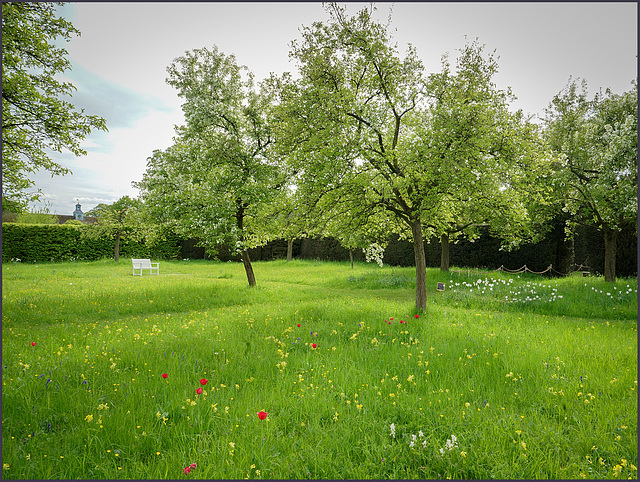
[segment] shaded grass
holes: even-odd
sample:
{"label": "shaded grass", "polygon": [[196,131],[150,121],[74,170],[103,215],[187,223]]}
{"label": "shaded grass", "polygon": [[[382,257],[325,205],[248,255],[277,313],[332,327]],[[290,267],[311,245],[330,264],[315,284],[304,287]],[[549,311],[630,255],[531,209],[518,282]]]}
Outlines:
{"label": "shaded grass", "polygon": [[[498,305],[506,309],[483,309],[481,292],[461,308],[458,293],[434,291],[441,274],[430,270],[428,311],[416,319],[413,307],[414,286],[403,280],[414,271],[357,264],[353,271],[344,263],[292,262],[256,263],[257,289],[247,289],[241,264],[162,262],[160,276],[131,277],[130,266],[105,262],[30,266],[3,266],[3,459],[5,478],[442,478],[558,478],[636,476],[637,454],[637,330],[635,320],[617,319],[613,309],[601,311],[598,318],[579,319],[568,302],[565,314],[535,313],[536,304]],[[453,434],[459,439],[457,449],[439,453]],[[187,477],[181,470],[194,461],[199,466]],[[263,422],[255,414],[267,410],[270,419]],[[421,431],[417,448],[408,442]],[[484,302],[493,307],[494,299],[485,293]],[[621,298],[611,308],[627,306]],[[392,422],[397,436],[389,435]],[[29,304],[31,293],[39,297]]]}

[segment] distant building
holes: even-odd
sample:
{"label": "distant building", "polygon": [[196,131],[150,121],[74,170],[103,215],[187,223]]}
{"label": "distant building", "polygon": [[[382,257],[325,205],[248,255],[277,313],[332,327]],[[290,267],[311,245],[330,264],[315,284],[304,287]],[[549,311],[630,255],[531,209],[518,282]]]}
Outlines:
{"label": "distant building", "polygon": [[58,220],[58,224],[63,224],[71,220],[76,220],[80,221],[84,224],[95,224],[98,222],[97,218],[89,216],[85,217],[81,209],[81,203],[76,203],[75,210],[72,215],[57,215]]}
{"label": "distant building", "polygon": [[72,215],[75,217],[73,218],[81,221],[83,220],[83,212],[81,211],[81,207],[80,203],[77,203],[76,206],[75,210]]}

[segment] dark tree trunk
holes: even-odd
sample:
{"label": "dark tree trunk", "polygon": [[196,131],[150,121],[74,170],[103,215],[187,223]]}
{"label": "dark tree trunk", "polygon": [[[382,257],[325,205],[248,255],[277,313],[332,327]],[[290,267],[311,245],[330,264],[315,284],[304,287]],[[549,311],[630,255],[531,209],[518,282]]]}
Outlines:
{"label": "dark tree trunk", "polygon": [[572,233],[568,238],[564,238],[564,233],[562,238],[558,240],[556,256],[557,271],[563,274],[568,274],[572,272],[575,259],[574,241],[574,237]]}
{"label": "dark tree trunk", "polygon": [[256,284],[256,281],[251,262],[248,251],[246,249],[242,251],[242,259],[247,276],[249,286],[253,288]]}
{"label": "dark tree trunk", "polygon": [[293,239],[289,239],[288,241],[287,248],[287,262],[291,261],[292,259],[293,242],[294,240]]}
{"label": "dark tree trunk", "polygon": [[417,219],[412,222],[412,230],[416,271],[416,301],[415,305],[417,310],[426,310],[426,259],[425,255],[421,224],[420,220]]}
{"label": "dark tree trunk", "polygon": [[119,250],[121,234],[121,230],[119,229],[118,229],[116,234],[114,252],[114,256],[115,262],[119,262]]}
{"label": "dark tree trunk", "polygon": [[571,219],[571,215],[565,214],[553,218],[553,230],[551,234],[553,254],[552,266],[558,276],[570,274],[574,270],[575,253],[574,234],[572,233],[567,236],[566,231],[567,222]]}
{"label": "dark tree trunk", "polygon": [[440,243],[441,245],[441,264],[440,268],[442,272],[449,272],[449,236],[447,232],[441,235]]}
{"label": "dark tree trunk", "polygon": [[352,271],[354,269],[354,265],[353,250],[351,249],[349,249],[349,253],[350,259],[351,267]]}
{"label": "dark tree trunk", "polygon": [[605,227],[604,230],[604,242],[605,246],[604,265],[604,273],[605,281],[611,282],[615,281],[616,248],[617,248],[616,244],[618,231]]}
{"label": "dark tree trunk", "polygon": [[[249,286],[253,288],[256,284],[256,281],[248,251],[245,247],[241,253],[243,263],[246,273],[248,281]],[[239,197],[236,201],[237,210],[235,215],[238,229],[241,234],[243,240],[244,240],[243,229],[244,214],[246,206]]]}

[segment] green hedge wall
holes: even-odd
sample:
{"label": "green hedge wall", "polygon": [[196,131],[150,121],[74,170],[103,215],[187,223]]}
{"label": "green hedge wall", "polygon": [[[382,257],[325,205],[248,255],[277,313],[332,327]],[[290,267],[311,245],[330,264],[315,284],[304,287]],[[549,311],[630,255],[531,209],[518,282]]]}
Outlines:
{"label": "green hedge wall", "polygon": [[[86,225],[43,225],[2,223],[2,262],[8,262],[14,259],[19,259],[23,262],[65,261],[80,260],[94,260],[114,257],[115,240],[105,234],[97,236],[86,236],[87,231],[94,227]],[[156,259],[172,259],[179,256],[179,246],[180,238],[173,233],[165,233],[164,239],[149,247],[142,241],[130,240],[125,231],[121,240],[120,249],[120,257],[126,258],[133,257],[148,257]]]}
{"label": "green hedge wall", "polygon": [[41,225],[2,223],[2,261],[6,262],[16,258],[24,262],[62,261],[77,260],[88,260],[99,259],[113,254],[113,246],[108,238],[88,239],[84,238],[81,231],[84,226],[70,225]]}

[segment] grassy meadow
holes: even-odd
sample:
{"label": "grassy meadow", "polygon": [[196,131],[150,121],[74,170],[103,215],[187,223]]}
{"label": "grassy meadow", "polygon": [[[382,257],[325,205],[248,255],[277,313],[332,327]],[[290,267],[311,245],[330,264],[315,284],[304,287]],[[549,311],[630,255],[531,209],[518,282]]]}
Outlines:
{"label": "grassy meadow", "polygon": [[[133,277],[129,259],[119,262],[2,264],[2,454],[4,479],[324,479],[516,479],[637,478],[637,279],[623,279],[611,284],[598,277],[556,279],[482,271],[427,272],[429,298],[426,313],[415,312],[415,269],[358,264],[299,261],[255,262],[258,287],[248,288],[242,264],[199,261],[160,262],[160,276]],[[436,291],[438,281],[447,284],[444,291]]]}

